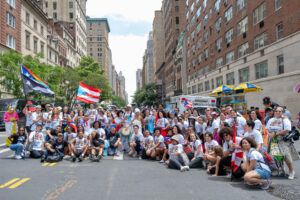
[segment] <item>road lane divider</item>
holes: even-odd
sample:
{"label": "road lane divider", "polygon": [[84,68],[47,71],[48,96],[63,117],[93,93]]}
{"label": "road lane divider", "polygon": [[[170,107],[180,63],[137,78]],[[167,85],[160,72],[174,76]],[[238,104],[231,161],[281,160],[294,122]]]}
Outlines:
{"label": "road lane divider", "polygon": [[8,188],[13,189],[14,189],[18,187],[26,182],[30,180],[30,178],[24,178],[22,179],[17,182],[13,184]]}
{"label": "road lane divider", "polygon": [[30,180],[30,178],[14,178],[12,179],[1,185],[0,184],[0,189],[6,188],[13,189],[14,189],[20,186]]}
{"label": "road lane divider", "polygon": [[4,144],[0,144],[0,147],[2,147],[6,145],[6,143],[2,143]]}
{"label": "road lane divider", "polygon": [[19,178],[15,178],[13,179],[12,179],[9,181],[1,185],[0,184],[0,189],[4,188],[14,183],[19,180],[21,179]]}
{"label": "road lane divider", "polygon": [[46,163],[48,162],[42,164],[43,167],[52,167],[58,164],[56,163]]}

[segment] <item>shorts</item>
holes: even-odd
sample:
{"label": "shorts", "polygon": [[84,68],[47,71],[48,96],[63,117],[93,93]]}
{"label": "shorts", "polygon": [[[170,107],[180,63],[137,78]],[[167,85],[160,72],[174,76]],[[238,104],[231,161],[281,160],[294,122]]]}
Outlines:
{"label": "shorts", "polygon": [[267,170],[261,168],[257,168],[256,170],[255,168],[255,172],[262,178],[260,179],[266,179],[270,178],[271,174],[271,172]]}

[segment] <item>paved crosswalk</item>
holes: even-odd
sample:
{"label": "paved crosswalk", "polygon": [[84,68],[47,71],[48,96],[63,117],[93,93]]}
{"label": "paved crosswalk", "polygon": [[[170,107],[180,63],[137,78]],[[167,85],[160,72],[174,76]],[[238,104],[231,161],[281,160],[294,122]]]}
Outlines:
{"label": "paved crosswalk", "polygon": [[14,178],[6,182],[1,185],[0,184],[0,189],[14,189],[22,185],[30,180],[30,178]]}

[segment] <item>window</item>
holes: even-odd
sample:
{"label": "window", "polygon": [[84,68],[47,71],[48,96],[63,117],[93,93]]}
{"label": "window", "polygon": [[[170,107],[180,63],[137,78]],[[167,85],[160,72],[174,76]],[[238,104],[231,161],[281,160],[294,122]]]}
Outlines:
{"label": "window", "polygon": [[11,26],[11,27],[15,28],[16,22],[16,18],[9,12],[7,12],[6,19],[7,25]]}
{"label": "window", "polygon": [[196,12],[196,16],[199,17],[200,17],[201,13],[201,8],[200,6]]}
{"label": "window", "polygon": [[40,31],[41,29],[41,35],[44,36],[44,28],[41,24]]}
{"label": "window", "polygon": [[254,39],[254,48],[257,49],[262,47],[266,45],[267,43],[267,35],[268,34],[264,33],[258,36]]}
{"label": "window", "polygon": [[6,1],[11,7],[15,8],[16,7],[15,2],[15,0],[6,0]]}
{"label": "window", "polygon": [[204,41],[205,43],[209,40],[208,39],[209,34],[207,30],[204,34]]}
{"label": "window", "polygon": [[73,8],[73,2],[71,0],[69,3],[69,8]]}
{"label": "window", "polygon": [[208,59],[209,53],[209,52],[207,47],[204,51],[204,58],[207,59]]}
{"label": "window", "polygon": [[235,84],[234,73],[235,72],[231,72],[231,73],[226,74],[226,84],[230,85],[234,85]]}
{"label": "window", "polygon": [[225,33],[225,40],[227,44],[231,42],[232,42],[233,38],[233,29],[231,29]]}
{"label": "window", "polygon": [[226,54],[226,64],[227,64],[231,63],[234,59],[234,51],[232,51]]}
{"label": "window", "polygon": [[97,37],[97,41],[101,41],[101,37]]}
{"label": "window", "polygon": [[195,3],[192,3],[191,7],[190,5],[190,12],[192,13],[193,12]]}
{"label": "window", "polygon": [[242,45],[238,48],[238,58],[245,56],[248,52],[249,46],[248,42]]}
{"label": "window", "polygon": [[221,50],[222,42],[222,38],[220,38],[216,40],[216,45],[215,43],[216,47],[215,45],[217,51]]}
{"label": "window", "polygon": [[179,6],[175,6],[175,11],[178,12],[179,12]]}
{"label": "window", "polygon": [[280,23],[276,26],[276,39],[278,40],[284,37],[283,30],[283,23],[282,22]]}
{"label": "window", "polygon": [[176,23],[178,26],[179,22],[179,17],[176,17]]}
{"label": "window", "polygon": [[279,10],[282,6],[282,0],[275,0],[275,11]]}
{"label": "window", "polygon": [[218,87],[223,84],[223,76],[219,76],[221,77],[217,77],[216,80],[216,87]]}
{"label": "window", "polygon": [[210,89],[209,81],[205,81],[205,91],[211,90]]}
{"label": "window", "polygon": [[201,84],[198,84],[198,92],[203,92],[204,87],[203,89],[203,83],[199,83]]}
{"label": "window", "polygon": [[57,8],[57,2],[53,2],[53,10],[56,10]]}
{"label": "window", "polygon": [[198,34],[200,32],[201,28],[201,23],[199,23],[196,28],[196,33]]}
{"label": "window", "polygon": [[240,21],[237,25],[237,35],[243,34],[244,33],[248,31],[248,17],[245,17],[244,19]]}
{"label": "window", "polygon": [[70,11],[69,16],[70,20],[73,20],[73,13],[71,12]]}
{"label": "window", "polygon": [[214,79],[211,79],[210,83],[211,81],[211,88],[212,90],[215,89],[215,83]]}
{"label": "window", "polygon": [[232,18],[232,10],[233,12],[232,5],[230,8],[225,11],[225,16],[224,17],[225,23],[229,22]]}
{"label": "window", "polygon": [[268,76],[268,63],[267,61],[263,61],[263,62],[255,64],[255,73],[256,79],[264,78]]}
{"label": "window", "polygon": [[221,57],[217,59],[216,62],[216,68],[218,68],[222,66],[223,64],[223,58]]}
{"label": "window", "polygon": [[240,69],[239,72],[239,83],[241,83],[248,82],[249,80],[249,67],[245,67],[247,68]]}
{"label": "window", "polygon": [[214,7],[216,12],[219,12],[220,8],[221,0],[216,0]]}
{"label": "window", "polygon": [[192,94],[195,94],[197,92],[196,89],[196,85],[193,85],[192,88]]}
{"label": "window", "polygon": [[57,13],[55,11],[53,14],[53,19],[55,19],[56,21],[57,17]]}
{"label": "window", "polygon": [[16,39],[12,36],[9,34],[7,34],[6,45],[8,47],[12,49],[15,49],[16,47]]}
{"label": "window", "polygon": [[30,24],[30,14],[26,12],[26,22],[29,26]]}
{"label": "window", "polygon": [[245,8],[247,4],[247,0],[237,0],[237,7],[238,11],[239,11]]}
{"label": "window", "polygon": [[204,26],[206,26],[208,22],[208,15],[205,15],[203,21]]}
{"label": "window", "polygon": [[219,17],[215,23],[215,28],[217,32],[219,32],[221,28],[221,17]]}
{"label": "window", "polygon": [[45,44],[42,42],[40,42],[40,52],[44,57],[44,48]]}
{"label": "window", "polygon": [[38,38],[34,37],[34,53],[37,53],[38,51]]}
{"label": "window", "polygon": [[30,50],[30,33],[27,31],[25,31],[25,43],[26,49]]}
{"label": "window", "polygon": [[[191,28],[194,24],[195,22],[195,16],[193,16],[191,20],[190,24]],[[176,17],[176,19],[177,19],[177,18]],[[179,19],[178,18],[178,20],[179,20]]]}
{"label": "window", "polygon": [[254,25],[264,20],[266,16],[266,3],[264,3],[262,4],[254,10],[253,15],[253,21]]}
{"label": "window", "polygon": [[278,74],[283,74],[284,72],[284,56],[283,55],[279,55],[278,57],[277,55],[277,62]]}
{"label": "window", "polygon": [[188,94],[191,94],[191,87],[188,87]]}
{"label": "window", "polygon": [[37,30],[37,20],[34,19],[34,29]]}

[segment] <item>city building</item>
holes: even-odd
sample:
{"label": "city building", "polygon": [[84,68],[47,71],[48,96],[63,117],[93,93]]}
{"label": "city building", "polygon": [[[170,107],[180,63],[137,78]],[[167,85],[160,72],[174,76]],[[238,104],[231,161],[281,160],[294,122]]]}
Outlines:
{"label": "city building", "polygon": [[[154,73],[163,65],[165,58],[165,45],[164,29],[163,14],[161,10],[157,10],[156,12],[155,10],[155,16],[153,22],[153,63]],[[157,75],[155,75],[154,78],[155,81],[159,80],[158,79]]]}
{"label": "city building", "polygon": [[140,90],[142,87],[142,69],[137,69],[136,74],[136,90]]}
{"label": "city building", "polygon": [[300,47],[300,34],[299,13],[300,1],[296,0],[285,1],[279,0],[253,0],[249,1],[245,0],[209,1],[199,1],[189,0],[186,15],[188,23],[186,30],[187,38],[187,65],[188,83],[187,81],[188,94],[199,95],[207,95],[215,88],[222,84],[230,84],[237,85],[244,82],[250,82],[258,85],[262,87],[263,91],[259,93],[250,93],[246,95],[248,106],[262,107],[262,98],[265,96],[270,96],[272,100],[282,105],[286,105],[289,110],[298,110],[299,95],[293,92],[293,87],[300,79],[300,69],[299,65],[300,61],[298,51]]}
{"label": "city building", "polygon": [[15,50],[19,52],[21,51],[21,0],[0,0],[0,53],[6,51],[11,50]]}
{"label": "city building", "polygon": [[145,77],[145,84],[155,83],[154,82],[154,76],[155,74],[153,62],[153,34],[154,33],[150,32],[148,37],[147,46],[147,50],[146,48],[144,57]]}
{"label": "city building", "polygon": [[[47,63],[49,54],[48,53],[47,41],[48,31],[48,18],[40,7],[34,1],[30,0],[23,0],[21,7],[21,50],[22,54],[27,55],[35,56],[39,54],[42,55],[41,62]],[[53,60],[59,61],[57,55],[53,55]]]}
{"label": "city building", "polygon": [[68,27],[74,35],[73,36],[75,39],[76,57],[76,61],[75,65],[78,65],[82,56],[87,56],[87,38],[86,15],[86,4],[87,0],[68,0],[70,1],[62,0],[40,0],[39,2],[44,11],[49,18],[54,20],[54,22],[64,22],[68,23]]}
{"label": "city building", "polygon": [[87,41],[88,47],[88,54],[96,60],[100,65],[104,71],[106,76],[109,81],[110,79],[110,73],[112,65],[111,51],[109,47],[109,35],[110,29],[108,21],[106,18],[91,18],[87,17],[88,35]]}
{"label": "city building", "polygon": [[126,100],[126,87],[125,89],[126,84],[125,77],[124,78],[123,74],[121,70],[118,75],[118,79],[120,84],[120,92],[118,96],[121,97],[125,102]]}
{"label": "city building", "polygon": [[186,20],[185,16],[186,12],[185,13],[186,6],[185,1],[171,0],[163,0],[162,4],[163,20],[164,24],[165,40],[165,56],[164,73],[165,81],[166,82],[162,83],[164,88],[163,91],[165,91],[166,100],[170,100],[170,97],[174,96],[176,88],[175,69],[174,60],[174,55],[176,51],[177,42],[181,32],[185,29]]}

